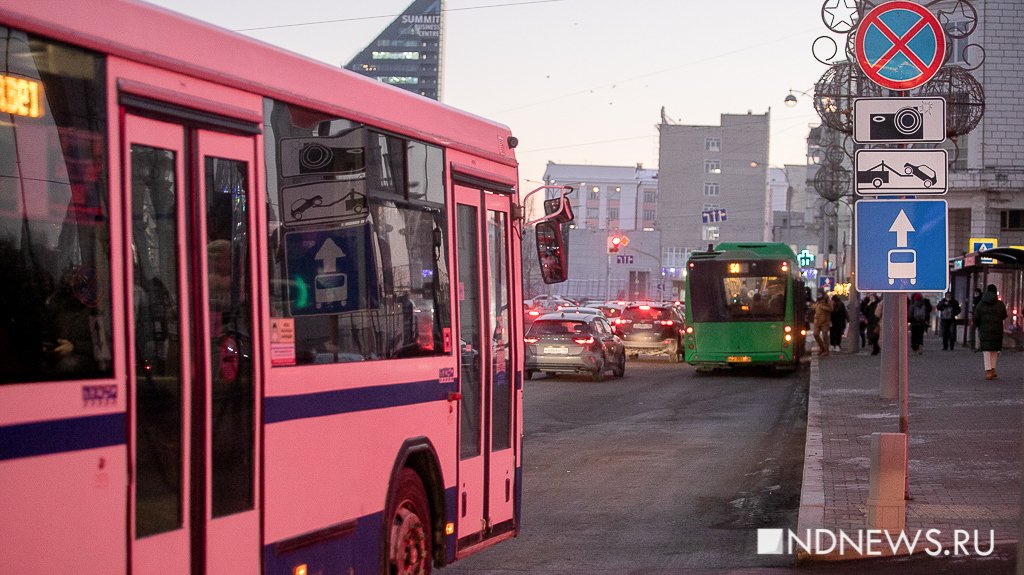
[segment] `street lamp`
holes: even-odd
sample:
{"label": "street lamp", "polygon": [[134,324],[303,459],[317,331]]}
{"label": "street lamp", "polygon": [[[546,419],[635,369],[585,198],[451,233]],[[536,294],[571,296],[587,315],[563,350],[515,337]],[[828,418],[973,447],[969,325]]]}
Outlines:
{"label": "street lamp", "polygon": [[784,99],[784,105],[790,108],[794,108],[798,103],[798,99],[794,92],[805,96],[813,99],[813,96],[805,91],[796,90],[790,89],[788,95]]}

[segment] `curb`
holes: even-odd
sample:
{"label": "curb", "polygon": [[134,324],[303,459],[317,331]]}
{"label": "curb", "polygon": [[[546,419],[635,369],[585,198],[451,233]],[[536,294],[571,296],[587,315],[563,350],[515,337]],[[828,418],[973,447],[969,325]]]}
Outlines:
{"label": "curb", "polygon": [[[808,400],[807,423],[805,440],[804,463],[797,526],[797,533],[805,533],[809,530],[824,528],[824,513],[825,501],[822,464],[823,456],[823,446],[821,418],[819,357],[812,351],[811,355]],[[810,554],[801,550],[796,555],[797,562],[809,559],[826,559],[826,557]]]}

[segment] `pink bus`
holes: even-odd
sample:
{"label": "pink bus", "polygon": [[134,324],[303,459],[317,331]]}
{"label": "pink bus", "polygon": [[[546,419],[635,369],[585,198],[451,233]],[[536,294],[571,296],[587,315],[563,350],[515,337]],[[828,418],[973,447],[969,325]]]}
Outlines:
{"label": "pink bus", "polygon": [[523,351],[519,205],[514,140],[507,128],[446,106],[148,5],[123,0],[6,0],[0,8],[3,57],[0,67],[0,508],[0,570],[6,573],[276,573],[423,573],[517,534],[520,510]]}

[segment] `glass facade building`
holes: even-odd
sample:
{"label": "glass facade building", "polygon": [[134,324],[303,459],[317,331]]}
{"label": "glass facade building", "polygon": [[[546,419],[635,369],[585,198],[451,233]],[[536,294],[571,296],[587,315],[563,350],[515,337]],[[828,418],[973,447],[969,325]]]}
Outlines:
{"label": "glass facade building", "polygon": [[369,45],[344,67],[363,75],[439,101],[441,94],[440,84],[442,36],[442,0],[415,0]]}

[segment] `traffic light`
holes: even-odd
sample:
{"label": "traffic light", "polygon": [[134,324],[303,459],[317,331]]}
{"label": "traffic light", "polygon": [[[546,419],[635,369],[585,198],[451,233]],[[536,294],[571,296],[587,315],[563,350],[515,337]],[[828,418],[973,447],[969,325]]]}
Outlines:
{"label": "traffic light", "polygon": [[608,240],[608,253],[617,253],[621,247],[627,246],[629,242],[629,238],[624,234],[617,233],[610,236]]}

